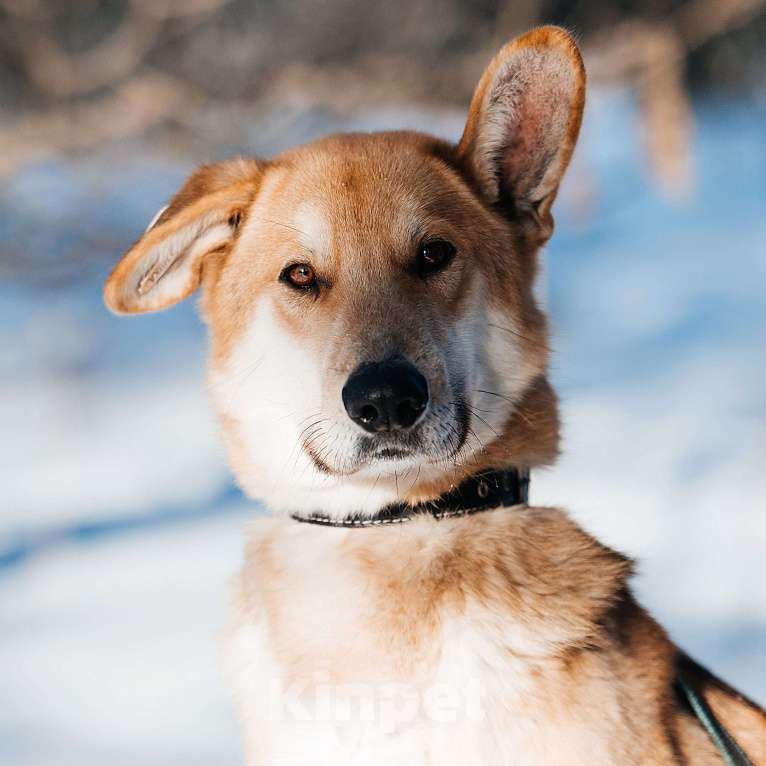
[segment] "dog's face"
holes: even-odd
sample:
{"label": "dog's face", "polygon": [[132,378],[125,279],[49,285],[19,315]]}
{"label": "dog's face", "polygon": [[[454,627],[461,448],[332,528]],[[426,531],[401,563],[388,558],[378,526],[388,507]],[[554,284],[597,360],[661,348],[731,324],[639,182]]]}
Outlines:
{"label": "dog's face", "polygon": [[193,176],[114,271],[106,286],[107,304],[125,314],[167,307],[203,284],[203,310],[211,335],[210,382],[235,471],[243,487],[278,507],[328,511],[374,510],[399,496],[417,499],[438,491],[467,472],[492,464],[536,462],[555,452],[555,444],[532,445],[521,455],[519,433],[528,432],[530,416],[550,432],[552,419],[523,406],[530,399],[552,408],[553,398],[545,396],[546,325],[533,297],[536,251],[551,233],[550,207],[576,140],[585,90],[581,61],[570,37],[547,27],[509,44],[491,64],[476,90],[464,136],[457,147],[420,134],[398,133],[334,136],[267,161],[237,160],[204,167]]}
{"label": "dog's face", "polygon": [[502,429],[507,412],[544,363],[542,325],[525,284],[511,228],[487,210],[460,174],[438,156],[442,147],[426,137],[390,135],[336,137],[287,155],[265,170],[259,192],[243,220],[237,243],[211,284],[205,303],[213,337],[212,387],[219,409],[231,423],[250,455],[273,474],[276,455],[291,472],[308,457],[309,472],[364,480],[398,476],[411,483],[418,468],[423,478],[473,454]]}

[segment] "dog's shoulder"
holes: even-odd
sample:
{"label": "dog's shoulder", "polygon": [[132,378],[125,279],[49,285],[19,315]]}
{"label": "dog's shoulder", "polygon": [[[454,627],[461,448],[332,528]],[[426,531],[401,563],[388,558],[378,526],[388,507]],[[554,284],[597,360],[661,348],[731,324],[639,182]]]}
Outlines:
{"label": "dog's shoulder", "polygon": [[592,645],[600,639],[607,616],[628,592],[627,581],[632,572],[632,561],[602,544],[584,530],[563,510],[556,508],[519,506],[473,517],[445,533],[453,539],[448,547],[452,552],[450,567],[455,573],[467,603],[476,603],[487,611],[502,614],[516,625],[524,625],[532,636],[545,637],[545,650],[555,654],[565,647],[570,649]]}

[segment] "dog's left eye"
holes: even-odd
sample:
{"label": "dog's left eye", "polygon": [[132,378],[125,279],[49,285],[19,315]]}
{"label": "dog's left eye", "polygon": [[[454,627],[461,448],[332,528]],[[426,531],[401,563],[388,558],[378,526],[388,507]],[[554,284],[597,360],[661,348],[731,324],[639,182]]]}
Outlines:
{"label": "dog's left eye", "polygon": [[309,264],[301,263],[297,263],[289,266],[284,269],[280,275],[280,280],[286,283],[291,287],[302,290],[311,290],[317,287],[317,277],[315,271]]}
{"label": "dog's left eye", "polygon": [[425,277],[442,270],[449,264],[455,254],[456,250],[455,246],[451,243],[445,240],[433,240],[420,243],[418,249],[416,265],[418,273],[421,277]]}

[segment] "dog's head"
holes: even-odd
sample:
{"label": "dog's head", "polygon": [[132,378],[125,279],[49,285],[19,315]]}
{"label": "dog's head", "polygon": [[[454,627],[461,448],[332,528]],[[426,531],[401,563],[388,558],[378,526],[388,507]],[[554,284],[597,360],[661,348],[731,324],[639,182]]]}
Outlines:
{"label": "dog's head", "polygon": [[202,309],[211,334],[210,383],[236,475],[245,489],[276,507],[334,512],[373,511],[398,497],[415,501],[440,492],[467,473],[491,466],[531,465],[552,460],[557,450],[556,401],[547,383],[547,326],[533,295],[537,251],[552,233],[551,206],[577,139],[584,99],[584,69],[574,41],[559,28],[540,28],[508,44],[489,65],[475,92],[463,136],[457,146],[417,133],[335,135],[268,160],[239,159],[203,167],[192,176],[110,275],[105,292],[107,305],[119,314],[163,310],[203,286]]}

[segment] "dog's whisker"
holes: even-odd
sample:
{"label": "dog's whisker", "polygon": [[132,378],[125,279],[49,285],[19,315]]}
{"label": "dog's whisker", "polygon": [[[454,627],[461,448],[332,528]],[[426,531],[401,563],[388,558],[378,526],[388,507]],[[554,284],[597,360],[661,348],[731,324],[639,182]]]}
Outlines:
{"label": "dog's whisker", "polygon": [[301,421],[302,422],[311,418],[316,418],[312,422],[305,426],[299,433],[291,450],[286,462],[293,460],[292,466],[292,470],[296,471],[298,460],[300,458],[301,448],[305,448],[306,439],[306,435],[309,429],[320,428],[321,430],[322,424],[328,420],[320,415],[322,414],[318,412],[308,416]]}
{"label": "dog's whisker", "polygon": [[306,239],[310,239],[309,235],[304,231],[293,225],[283,222],[272,219],[262,217],[257,219],[265,223],[268,223],[277,226],[285,228],[301,235]]}
{"label": "dog's whisker", "polygon": [[417,467],[417,472],[415,478],[411,484],[407,494],[410,494],[413,490],[417,484],[421,474],[421,468],[423,467],[419,463]]}
{"label": "dog's whisker", "polygon": [[536,345],[545,350],[550,350],[547,342],[540,338],[531,338],[515,329],[492,323],[488,323],[487,326],[507,333],[522,340]]}
{"label": "dog's whisker", "polygon": [[474,408],[469,408],[469,412],[481,422],[489,428],[496,437],[500,438],[501,434],[484,418],[477,413]]}
{"label": "dog's whisker", "polygon": [[504,400],[511,404],[517,404],[511,397],[497,392],[478,388],[473,390],[477,392],[483,394],[494,396]]}

